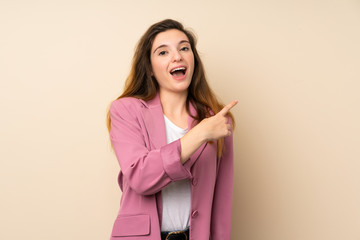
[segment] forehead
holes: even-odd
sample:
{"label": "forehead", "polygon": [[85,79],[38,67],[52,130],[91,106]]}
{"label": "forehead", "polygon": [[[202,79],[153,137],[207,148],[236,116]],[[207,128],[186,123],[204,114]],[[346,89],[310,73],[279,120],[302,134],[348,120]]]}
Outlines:
{"label": "forehead", "polygon": [[176,29],[172,29],[160,33],[156,35],[156,36],[153,43],[152,48],[153,49],[157,48],[158,46],[165,45],[176,45],[180,43],[180,42],[184,40],[189,41],[189,40],[185,34],[185,33]]}

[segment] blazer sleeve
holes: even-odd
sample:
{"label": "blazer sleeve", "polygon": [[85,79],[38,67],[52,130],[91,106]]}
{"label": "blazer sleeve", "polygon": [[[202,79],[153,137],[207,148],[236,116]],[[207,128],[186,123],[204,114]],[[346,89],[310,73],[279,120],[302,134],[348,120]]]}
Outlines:
{"label": "blazer sleeve", "polygon": [[151,195],[158,192],[171,182],[191,177],[190,171],[182,165],[180,160],[181,148],[180,140],[175,141],[158,149],[149,150],[145,140],[144,134],[148,134],[140,123],[139,116],[140,103],[134,98],[132,102],[127,99],[120,99],[113,102],[110,107],[111,128],[110,133],[110,138],[118,161],[120,165],[121,171],[124,177],[132,189],[139,194],[144,195]]}
{"label": "blazer sleeve", "polygon": [[[214,193],[211,222],[211,236],[210,240],[230,240],[231,236],[231,226],[232,210],[233,188],[233,180],[234,176],[233,169],[234,165],[233,142],[233,134],[232,134],[224,139],[224,151],[219,163],[218,171]],[[232,127],[232,123],[230,119],[230,123]]]}

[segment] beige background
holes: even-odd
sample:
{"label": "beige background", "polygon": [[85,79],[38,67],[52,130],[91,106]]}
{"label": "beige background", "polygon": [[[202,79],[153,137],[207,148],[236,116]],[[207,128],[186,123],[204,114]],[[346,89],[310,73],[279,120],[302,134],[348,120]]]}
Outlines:
{"label": "beige background", "polygon": [[0,161],[1,202],[0,207],[0,239],[63,240],[87,239],[92,240],[108,239],[119,205],[120,192],[116,180],[119,168],[115,156],[111,151],[105,124],[105,117],[108,104],[121,93],[124,80],[128,73],[135,43],[150,24],[168,17],[176,19],[193,28],[199,37],[198,48],[205,63],[210,83],[224,103],[237,98],[240,102],[233,112],[237,121],[235,140],[236,153],[233,225],[232,240],[360,240],[360,106],[360,69],[360,2],[356,0],[296,0],[200,1],[186,0],[178,2],[162,1],[106,1],[94,0],[50,1],[0,0]]}

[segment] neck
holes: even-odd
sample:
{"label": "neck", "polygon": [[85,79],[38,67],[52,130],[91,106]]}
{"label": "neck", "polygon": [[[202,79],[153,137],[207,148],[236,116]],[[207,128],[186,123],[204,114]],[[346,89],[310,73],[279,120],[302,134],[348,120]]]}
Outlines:
{"label": "neck", "polygon": [[160,91],[159,93],[160,95],[160,99],[163,111],[165,115],[166,116],[176,124],[183,127],[187,127],[187,120],[188,114],[186,108],[187,91],[183,94],[176,93],[172,93]]}

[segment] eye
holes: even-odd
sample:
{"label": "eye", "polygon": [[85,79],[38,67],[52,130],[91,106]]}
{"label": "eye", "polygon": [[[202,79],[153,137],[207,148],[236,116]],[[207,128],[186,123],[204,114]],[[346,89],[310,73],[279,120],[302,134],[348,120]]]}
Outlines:
{"label": "eye", "polygon": [[166,54],[166,51],[160,51],[159,54],[161,56]]}
{"label": "eye", "polygon": [[182,46],[181,51],[187,51],[191,48],[187,47],[183,47]]}

